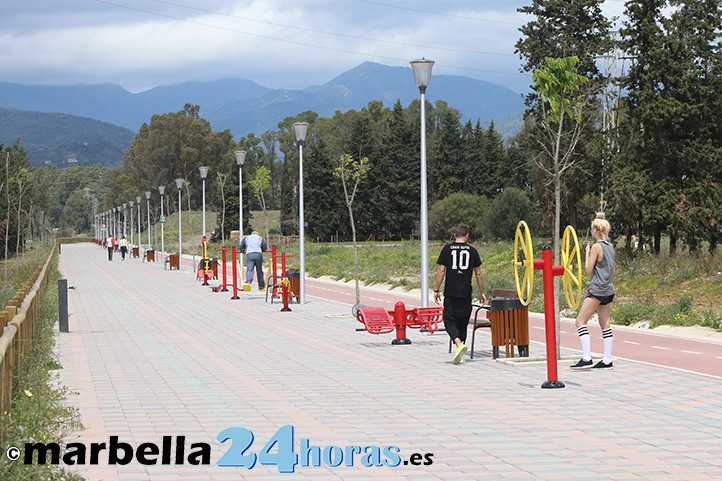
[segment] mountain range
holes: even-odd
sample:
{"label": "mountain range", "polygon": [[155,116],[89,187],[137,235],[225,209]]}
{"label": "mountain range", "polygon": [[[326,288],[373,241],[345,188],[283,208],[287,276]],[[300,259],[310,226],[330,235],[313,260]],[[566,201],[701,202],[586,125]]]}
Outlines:
{"label": "mountain range", "polygon": [[[366,62],[319,86],[312,86],[302,90],[270,89],[249,80],[229,79],[161,86],[139,93],[133,93],[113,84],[61,86],[0,83],[0,143],[8,144],[20,137],[36,165],[46,162],[62,163],[71,160],[97,162],[117,166],[134,133],[155,114],[180,111],[186,103],[199,105],[201,116],[209,121],[215,131],[230,130],[236,139],[250,132],[258,134],[277,128],[277,124],[285,118],[310,109],[327,118],[336,112],[365,107],[371,100],[380,100],[389,108],[399,99],[404,107],[419,96],[410,68],[385,66],[377,63]],[[427,101],[443,100],[461,112],[464,121],[481,122],[485,127],[493,120],[496,129],[507,137],[520,130],[524,106],[522,96],[505,87],[462,76],[437,75],[432,78],[426,94]],[[54,135],[44,135],[37,130],[38,123],[53,126]],[[38,116],[44,113],[56,115],[41,122]],[[73,131],[63,135],[63,129]]]}

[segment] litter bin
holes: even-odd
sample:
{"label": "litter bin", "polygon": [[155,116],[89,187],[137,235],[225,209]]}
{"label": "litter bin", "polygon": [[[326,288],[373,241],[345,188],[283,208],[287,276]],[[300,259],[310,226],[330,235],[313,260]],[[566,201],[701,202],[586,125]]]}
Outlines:
{"label": "litter bin", "polygon": [[149,249],[145,251],[146,261],[149,262],[155,262],[155,252],[153,249]]}
{"label": "litter bin", "polygon": [[168,256],[169,263],[169,269],[171,270],[176,269],[174,270],[179,270],[180,264],[180,257],[179,253],[173,253]]}
{"label": "litter bin", "polygon": [[499,348],[504,345],[506,357],[514,357],[514,346],[518,348],[519,356],[524,357],[529,357],[529,329],[528,308],[522,305],[518,298],[496,297],[491,300],[490,316],[492,336],[493,358],[499,358]]}
{"label": "litter bin", "polygon": [[300,272],[296,269],[287,269],[286,273],[290,283],[289,288],[291,292],[290,297],[296,297],[296,303],[300,303]]}
{"label": "litter bin", "polygon": [[135,258],[139,258],[139,248],[138,246],[134,246],[133,248],[132,246],[132,257]]}

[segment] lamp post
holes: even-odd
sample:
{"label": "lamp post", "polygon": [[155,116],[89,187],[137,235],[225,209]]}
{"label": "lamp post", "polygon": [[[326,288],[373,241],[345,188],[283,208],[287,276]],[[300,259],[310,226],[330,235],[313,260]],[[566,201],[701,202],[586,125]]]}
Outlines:
{"label": "lamp post", "polygon": [[148,247],[149,251],[152,247],[151,246],[150,221],[150,208],[149,201],[151,196],[151,192],[149,191],[145,191],[145,195],[147,202],[147,227],[148,243]]}
{"label": "lamp post", "polygon": [[126,235],[126,226],[127,216],[126,212],[127,206],[127,202],[122,203],[122,212],[123,216],[122,227],[122,236],[125,237]]}
{"label": "lamp post", "polygon": [[136,196],[137,213],[137,217],[138,231],[137,229],[138,235],[138,247],[140,250],[141,238],[141,209],[140,205],[141,201],[141,197],[140,196]]}
{"label": "lamp post", "polygon": [[[238,166],[239,176],[239,246],[242,242],[244,237],[243,232],[243,208],[242,204],[243,200],[242,193],[242,167],[245,161],[246,151],[244,150],[236,150],[234,153],[236,158],[236,162]],[[245,279],[243,272],[243,253],[241,252],[239,256],[239,260],[241,268],[240,270],[241,274],[241,282],[243,283]]]}
{"label": "lamp post", "polygon": [[129,228],[130,234],[130,241],[131,249],[132,249],[134,242],[133,243],[134,235],[133,237],[134,231],[133,212],[134,202],[135,201],[131,200],[127,203],[129,204],[130,218]]}
{"label": "lamp post", "polygon": [[116,209],[114,206],[112,209],[112,237],[116,238],[117,237],[116,234]]}
{"label": "lamp post", "polygon": [[410,62],[415,80],[421,96],[421,213],[420,226],[421,230],[420,234],[421,238],[421,301],[422,307],[428,307],[429,302],[428,287],[428,246],[427,191],[426,152],[425,102],[425,92],[430,82],[432,69],[434,61],[421,58],[420,60],[414,60]]}
{"label": "lamp post", "polygon": [[165,266],[164,265],[165,260],[164,258],[165,254],[164,243],[164,222],[163,197],[165,189],[165,186],[158,186],[158,190],[160,195],[160,212],[161,234],[161,265]]}
{"label": "lamp post", "polygon": [[202,236],[205,237],[206,235],[206,213],[205,184],[205,180],[207,177],[209,166],[199,166],[200,175],[202,179]]}
{"label": "lamp post", "polygon": [[176,186],[178,190],[178,230],[179,232],[178,237],[179,245],[178,254],[179,258],[178,263],[178,271],[182,270],[182,218],[181,220],[182,212],[182,201],[181,196],[183,179],[179,178],[175,179]]}
{"label": "lamp post", "polygon": [[303,173],[303,147],[306,138],[308,126],[308,122],[298,122],[293,124],[297,141],[299,148],[299,251],[299,263],[300,270],[299,274],[300,298],[300,303],[305,305],[305,241],[304,208]]}
{"label": "lamp post", "polygon": [[116,239],[118,239],[122,233],[121,220],[122,209],[122,205],[118,205],[120,206],[117,206],[117,220],[116,235]]}

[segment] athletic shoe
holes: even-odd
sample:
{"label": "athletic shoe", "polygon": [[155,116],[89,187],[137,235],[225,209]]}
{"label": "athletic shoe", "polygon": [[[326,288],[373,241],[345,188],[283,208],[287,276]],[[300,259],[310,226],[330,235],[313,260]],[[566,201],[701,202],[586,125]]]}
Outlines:
{"label": "athletic shoe", "polygon": [[589,360],[580,359],[578,362],[570,366],[570,369],[575,370],[584,370],[592,368],[593,363],[591,359]]}
{"label": "athletic shoe", "polygon": [[460,363],[463,358],[463,354],[468,350],[467,345],[466,347],[463,343],[456,347],[452,360],[452,363],[456,365]]}
{"label": "athletic shoe", "polygon": [[593,366],[593,369],[600,370],[612,370],[613,368],[613,363],[611,362],[607,364],[602,360]]}

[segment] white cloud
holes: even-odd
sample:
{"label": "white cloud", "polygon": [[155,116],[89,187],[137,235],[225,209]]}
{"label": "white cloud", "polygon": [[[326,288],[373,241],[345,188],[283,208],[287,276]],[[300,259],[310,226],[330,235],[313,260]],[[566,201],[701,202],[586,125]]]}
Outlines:
{"label": "white cloud", "polygon": [[162,84],[227,77],[246,78],[271,87],[301,88],[325,82],[342,72],[367,60],[393,65],[408,66],[408,60],[422,56],[436,60],[435,73],[463,75],[505,84],[519,90],[528,85],[528,79],[518,74],[519,58],[513,54],[519,26],[528,19],[515,12],[525,1],[484,1],[460,0],[403,2],[399,0],[307,0],[301,3],[278,0],[203,0],[51,0],[28,2],[10,0],[4,11],[4,33],[0,37],[0,62],[13,67],[5,70],[2,80],[24,83],[89,83],[112,82],[134,91]]}

